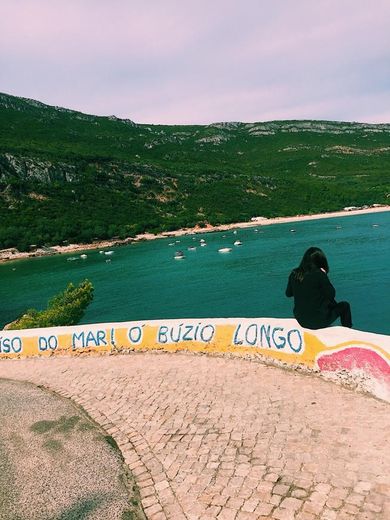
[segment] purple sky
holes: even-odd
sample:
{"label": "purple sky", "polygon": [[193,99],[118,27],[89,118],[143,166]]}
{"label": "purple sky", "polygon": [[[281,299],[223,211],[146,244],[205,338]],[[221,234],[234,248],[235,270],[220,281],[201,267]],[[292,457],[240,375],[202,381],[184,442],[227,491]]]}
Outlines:
{"label": "purple sky", "polygon": [[94,114],[119,116],[143,123],[204,124],[219,121],[260,121],[278,119],[320,119],[371,122],[390,122],[390,0],[0,0],[0,91]]}

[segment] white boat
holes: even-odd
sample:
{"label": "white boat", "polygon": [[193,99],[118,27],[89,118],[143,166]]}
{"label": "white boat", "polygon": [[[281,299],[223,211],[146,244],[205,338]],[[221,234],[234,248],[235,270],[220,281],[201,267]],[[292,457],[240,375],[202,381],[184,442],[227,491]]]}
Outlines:
{"label": "white boat", "polygon": [[203,239],[200,239],[200,243],[205,243],[205,239],[201,238]]}
{"label": "white boat", "polygon": [[170,245],[168,246],[173,246],[176,244],[173,242],[168,244]]}
{"label": "white boat", "polygon": [[79,260],[79,258],[77,257],[70,257],[68,258],[67,259],[68,262]]}
{"label": "white boat", "polygon": [[191,251],[195,251],[196,250],[196,246],[191,246],[187,248],[189,249],[187,250]]}
{"label": "white boat", "polygon": [[234,229],[233,234],[237,234],[237,231],[235,230]]}
{"label": "white boat", "polygon": [[207,246],[207,243],[205,242],[203,242],[199,245],[202,247]]}
{"label": "white boat", "polygon": [[234,242],[234,246],[241,246],[242,244],[243,243],[239,240],[237,240]]}
{"label": "white boat", "polygon": [[185,257],[184,253],[182,252],[184,251],[176,251],[174,258],[174,259],[179,260],[184,259]]}
{"label": "white boat", "polygon": [[100,249],[99,254],[104,254],[104,252],[105,251],[101,250]]}
{"label": "white boat", "polygon": [[107,251],[103,254],[108,255],[113,255],[114,253],[114,251],[110,250],[112,251]]}
{"label": "white boat", "polygon": [[218,252],[223,253],[227,253],[232,251],[232,248],[224,247],[226,248],[222,248],[218,249]]}
{"label": "white boat", "polygon": [[82,259],[86,259],[87,257],[87,255],[85,254],[81,254],[80,257]]}

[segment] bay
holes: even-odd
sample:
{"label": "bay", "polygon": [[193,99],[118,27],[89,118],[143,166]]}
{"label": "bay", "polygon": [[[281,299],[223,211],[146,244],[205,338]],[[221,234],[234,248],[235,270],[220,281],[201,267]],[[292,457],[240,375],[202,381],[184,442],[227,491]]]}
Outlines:
{"label": "bay", "polygon": [[[15,261],[0,265],[0,326],[12,321],[28,308],[44,309],[49,298],[66,287],[69,282],[76,284],[87,277],[95,287],[94,299],[81,323],[90,323],[175,318],[250,317],[292,317],[292,300],[285,297],[284,293],[289,272],[298,265],[305,250],[312,245],[323,249],[328,258],[330,269],[329,277],[336,289],[336,299],[351,302],[354,328],[390,335],[390,212],[383,212],[254,227],[232,231],[187,235],[176,240],[171,238],[140,242],[113,249],[114,255],[107,256],[96,251],[86,251],[87,259],[80,259],[80,253]],[[174,260],[176,250],[182,250],[186,257],[181,260]],[[217,250],[224,247],[232,248],[231,252],[223,254]],[[206,240],[207,245],[200,248],[200,239]],[[233,246],[235,240],[242,241],[242,246]],[[70,257],[78,257],[76,261],[66,261]]]}

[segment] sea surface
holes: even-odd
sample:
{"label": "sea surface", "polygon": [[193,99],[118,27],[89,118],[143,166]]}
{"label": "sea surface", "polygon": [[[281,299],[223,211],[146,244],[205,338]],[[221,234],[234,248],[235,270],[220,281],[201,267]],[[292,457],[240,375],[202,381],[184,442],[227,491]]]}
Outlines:
{"label": "sea surface", "polygon": [[[81,323],[91,323],[174,318],[249,317],[292,317],[293,301],[285,297],[285,288],[290,270],[298,265],[305,250],[311,246],[319,246],[326,253],[330,267],[329,277],[336,289],[336,299],[350,301],[355,329],[390,334],[390,212],[384,212],[254,227],[232,231],[187,235],[176,240],[171,238],[140,242],[112,249],[115,253],[110,256],[94,251],[86,251],[87,259],[80,259],[80,253],[16,261],[0,264],[0,327],[18,317],[28,308],[44,309],[49,298],[66,287],[69,282],[76,284],[87,277],[95,287],[94,298]],[[174,256],[177,250],[182,250],[186,258],[175,261]],[[225,247],[231,247],[232,251],[224,254],[217,251]],[[200,239],[204,239],[208,245],[200,248]],[[235,240],[242,241],[242,246],[233,246]],[[77,257],[75,261],[67,261],[71,257]]]}

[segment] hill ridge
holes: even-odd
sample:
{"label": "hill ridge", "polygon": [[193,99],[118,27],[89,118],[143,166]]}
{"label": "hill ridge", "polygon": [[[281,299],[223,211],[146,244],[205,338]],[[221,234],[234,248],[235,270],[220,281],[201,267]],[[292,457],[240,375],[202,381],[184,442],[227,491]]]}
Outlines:
{"label": "hill ridge", "polygon": [[27,250],[30,244],[59,244],[64,241],[83,242],[116,236],[125,237],[144,232],[158,232],[199,225],[241,222],[259,215],[269,217],[317,213],[338,210],[345,206],[359,206],[390,202],[390,124],[380,124],[307,120],[276,121],[252,123],[238,122],[222,122],[205,125],[162,125],[140,124],[113,116],[95,116],[2,93],[0,100],[0,247],[18,247]]}
{"label": "hill ridge", "polygon": [[390,132],[390,123],[370,123],[355,121],[334,120],[312,119],[289,119],[271,120],[247,122],[245,121],[218,121],[202,125],[198,124],[194,125],[190,124],[186,125],[180,123],[168,125],[157,123],[138,123],[128,118],[124,118],[114,115],[96,115],[69,108],[56,105],[51,105],[32,98],[17,96],[0,91],[0,105],[6,108],[10,108],[10,102],[12,108],[12,101],[23,102],[27,105],[37,108],[50,109],[71,114],[80,115],[89,119],[100,118],[106,118],[110,120],[117,121],[127,122],[137,126],[148,126],[187,127],[192,127],[196,126],[210,128],[229,129],[241,126],[249,128],[259,125],[271,126],[276,128],[285,125],[292,125],[304,128],[318,125],[331,126],[347,126],[371,129],[376,129]]}

